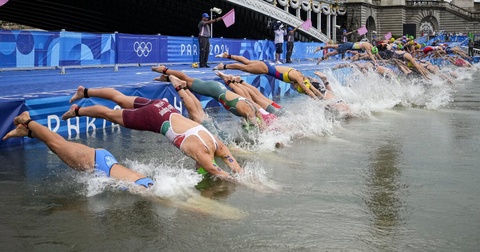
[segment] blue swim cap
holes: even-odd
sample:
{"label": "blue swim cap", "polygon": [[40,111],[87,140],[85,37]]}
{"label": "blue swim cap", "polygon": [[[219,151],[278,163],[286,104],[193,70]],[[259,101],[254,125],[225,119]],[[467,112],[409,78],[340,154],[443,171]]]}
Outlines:
{"label": "blue swim cap", "polygon": [[294,29],[292,27],[288,27],[288,31],[292,31]]}
{"label": "blue swim cap", "polygon": [[146,178],[137,179],[139,180],[135,181],[135,184],[143,186],[147,188],[149,188],[149,187],[154,185],[154,181],[150,178],[148,177],[144,177]]}
{"label": "blue swim cap", "polygon": [[208,13],[203,13],[202,16],[204,18],[209,18],[209,17]]}
{"label": "blue swim cap", "polygon": [[344,29],[342,32],[345,33],[348,31]]}

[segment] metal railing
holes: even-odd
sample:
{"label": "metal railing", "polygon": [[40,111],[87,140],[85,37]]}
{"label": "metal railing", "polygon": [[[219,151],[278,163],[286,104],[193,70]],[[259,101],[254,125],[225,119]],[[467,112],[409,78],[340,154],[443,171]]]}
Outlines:
{"label": "metal railing", "polygon": [[471,19],[480,20],[480,13],[475,13],[450,3],[442,0],[438,1],[434,0],[406,0],[405,5],[409,7],[442,7],[467,17]]}
{"label": "metal railing", "polygon": [[[264,1],[254,0],[227,0],[230,2],[244,7],[263,14],[269,16],[287,23],[290,25],[295,27],[301,25],[304,21],[278,8],[274,5],[268,3]],[[312,28],[308,30],[301,30],[305,33],[323,42],[326,42],[330,39],[323,33],[317,29]]]}

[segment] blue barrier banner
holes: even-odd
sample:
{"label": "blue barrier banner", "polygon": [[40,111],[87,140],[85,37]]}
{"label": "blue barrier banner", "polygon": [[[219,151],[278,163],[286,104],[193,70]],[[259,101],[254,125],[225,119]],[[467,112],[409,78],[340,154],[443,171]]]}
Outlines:
{"label": "blue barrier banner", "polygon": [[51,52],[56,51],[58,56],[59,41],[58,39],[60,33],[56,32],[22,31],[8,30],[0,30],[0,68],[30,68],[37,67],[58,66],[58,60],[56,61],[52,59]]}
{"label": "blue barrier banner", "polygon": [[[86,66],[124,64],[186,63],[198,62],[199,58],[198,37],[178,37],[157,35],[109,34],[100,34],[69,32],[17,31],[2,31],[0,33],[0,68],[21,68],[72,66]],[[210,45],[209,62],[221,62],[222,58],[215,58],[216,55],[227,51],[231,54],[240,55],[252,60],[266,60],[271,61],[275,60],[275,46],[272,40],[258,40],[211,38]],[[324,43],[309,43],[295,42],[292,58],[297,59],[311,58],[311,54],[315,48]],[[284,51],[281,58],[285,60],[286,48],[286,43],[284,43]]]}
{"label": "blue barrier banner", "polygon": [[[236,55],[240,55],[252,60],[275,60],[275,46],[273,41],[265,40],[228,39],[222,38],[212,38],[210,41],[210,45],[209,62],[219,62],[223,60],[215,57],[215,55],[225,52]],[[199,47],[197,37],[172,37],[170,36],[165,38],[168,45],[166,48],[166,58],[164,58],[162,54],[160,62],[181,63],[198,62],[199,58]],[[299,44],[296,50],[294,47],[294,57],[303,59],[311,54],[316,47],[321,45],[324,43],[307,43],[295,42]],[[285,58],[286,50],[286,42],[285,47],[282,58]]]}
{"label": "blue barrier banner", "polygon": [[[98,129],[102,129],[119,126],[104,119],[98,119],[87,117],[77,117],[62,121],[61,116],[70,109],[71,105],[69,102],[70,96],[53,96],[44,98],[30,99],[25,101],[26,108],[30,113],[32,119],[47,127],[52,131],[64,136],[72,137],[76,137],[80,134],[84,134]],[[151,99],[165,99],[185,115],[187,110],[183,107],[181,99],[175,90],[171,85],[160,84],[158,85],[150,85],[139,87],[132,87],[118,88],[119,91],[130,96],[140,96]],[[102,105],[112,109],[122,109],[112,101],[95,98],[81,99],[77,104],[82,107],[97,105]]]}
{"label": "blue barrier banner", "polygon": [[115,43],[113,34],[98,34],[67,32],[20,31],[2,31],[0,33],[0,68],[27,68],[42,67],[75,66],[100,65],[115,64]]}
{"label": "blue barrier banner", "polygon": [[[24,102],[22,98],[17,100],[0,100],[0,122],[2,122],[0,125],[0,138],[2,138],[11,130],[15,129],[15,125],[13,123],[13,119],[24,111],[25,111]],[[13,145],[19,145],[23,143],[23,138],[17,138],[11,138],[4,141],[0,141],[0,147],[8,146]]]}
{"label": "blue barrier banner", "polygon": [[179,62],[194,62],[198,61],[199,50],[198,41],[196,37],[178,37],[168,36],[166,42],[167,40],[166,56],[167,54],[166,62],[178,63]]}
{"label": "blue barrier banner", "polygon": [[235,54],[239,52],[241,47],[241,43],[245,41],[246,40],[233,39],[217,38],[214,38],[210,39],[210,46],[209,61],[220,61],[223,59],[215,58],[215,55],[220,54],[227,51],[232,54]]}
{"label": "blue barrier banner", "polygon": [[[275,46],[273,42],[273,41],[266,40],[262,40],[254,41],[246,40],[241,43],[241,47],[240,50],[237,55],[239,55],[243,56],[248,59],[255,60],[274,60],[275,58]],[[236,53],[232,53],[230,54],[234,54]]]}
{"label": "blue barrier banner", "polygon": [[[219,62],[223,60],[215,57],[215,55],[220,54],[227,51],[231,54],[242,55],[249,59],[262,60],[273,60],[275,55],[274,52],[275,48],[272,41],[265,40],[255,41],[243,39],[235,39],[213,38],[210,41],[210,51],[208,61],[211,62]],[[168,44],[166,48],[166,58],[162,57],[161,62],[180,63],[199,62],[199,46],[197,37],[174,37],[170,36],[165,39]]]}
{"label": "blue barrier banner", "polygon": [[[106,65],[111,65],[115,64],[115,37],[111,34],[95,34],[87,33],[65,32],[60,32],[60,48],[53,48],[48,52],[52,59],[59,62],[55,65],[62,66],[83,66]],[[57,55],[58,51],[61,54]]]}
{"label": "blue barrier banner", "polygon": [[160,62],[160,48],[161,50],[160,41],[160,35],[142,35],[120,34],[116,34],[117,60],[117,64],[127,64],[136,63],[140,64],[145,63],[156,63]]}
{"label": "blue barrier banner", "polygon": [[326,44],[324,43],[312,42],[295,42],[294,45],[293,53],[291,58],[295,60],[301,60],[311,58],[319,58],[323,56],[323,53],[320,51],[316,53],[314,53],[314,52],[318,46],[322,46]]}

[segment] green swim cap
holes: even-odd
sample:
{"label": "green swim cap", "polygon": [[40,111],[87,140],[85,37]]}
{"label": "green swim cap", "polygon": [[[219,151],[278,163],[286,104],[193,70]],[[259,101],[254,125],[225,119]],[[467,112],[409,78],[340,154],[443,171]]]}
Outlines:
{"label": "green swim cap", "polygon": [[[244,121],[244,124],[242,126],[243,130],[248,133],[249,132],[253,130],[256,130],[257,128],[257,126],[248,122],[249,121]],[[260,124],[263,122],[259,119],[261,118],[256,117],[256,120],[258,124]]]}
{"label": "green swim cap", "polygon": [[[210,173],[209,172],[205,170],[206,169],[202,167],[198,167],[197,172],[199,174],[205,176],[210,175]],[[218,167],[218,165],[215,160],[214,158],[212,161],[214,164],[214,165]]]}
{"label": "green swim cap", "polygon": [[371,51],[373,54],[377,54],[378,52],[378,48],[375,46],[373,46]]}
{"label": "green swim cap", "polygon": [[208,175],[209,174],[203,167],[199,167],[197,170],[197,173],[201,175]]}

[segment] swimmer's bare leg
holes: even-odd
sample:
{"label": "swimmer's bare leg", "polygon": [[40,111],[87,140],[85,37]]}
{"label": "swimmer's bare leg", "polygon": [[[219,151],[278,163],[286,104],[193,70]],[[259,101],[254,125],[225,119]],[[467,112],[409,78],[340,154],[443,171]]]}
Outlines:
{"label": "swimmer's bare leg", "polygon": [[73,104],[67,112],[62,115],[62,119],[65,120],[78,116],[86,116],[94,118],[101,118],[124,126],[123,119],[123,109],[118,109],[114,110],[107,107],[101,105],[97,105],[86,107],[80,108],[77,104]]}
{"label": "swimmer's bare leg", "polygon": [[318,59],[316,64],[319,65],[321,61],[323,61],[325,59],[323,55],[322,57]]}
{"label": "swimmer's bare leg", "polygon": [[232,59],[236,61],[247,65],[253,62],[255,61],[253,61],[248,59],[242,56],[236,55],[230,55],[230,59]]}
{"label": "swimmer's bare leg", "polygon": [[[321,78],[324,83],[327,81],[327,76],[321,72],[319,71],[315,71],[314,74]],[[348,65],[347,63],[346,65]]]}
{"label": "swimmer's bare leg", "polygon": [[86,97],[90,98],[95,97],[113,101],[119,105],[123,108],[134,108],[134,102],[137,97],[135,96],[127,96],[115,89],[111,88],[93,88],[89,89],[82,87],[84,86],[79,86],[77,90],[76,94],[74,94],[70,100],[71,102]]}

